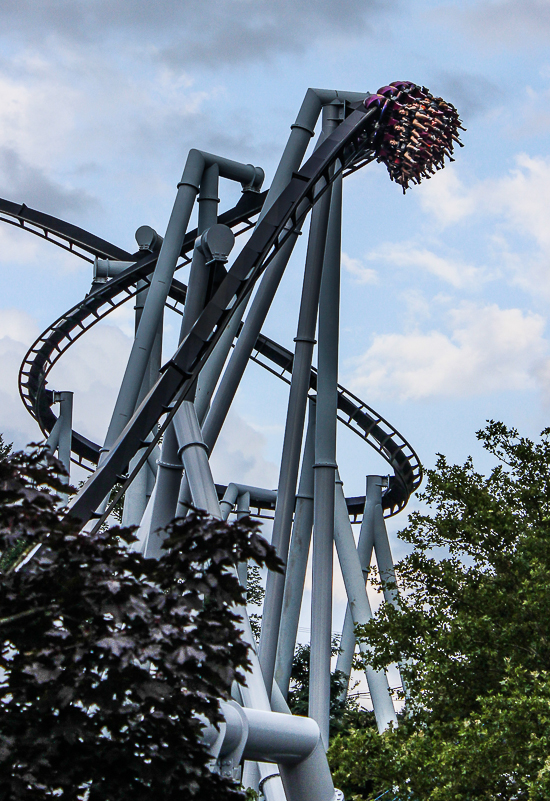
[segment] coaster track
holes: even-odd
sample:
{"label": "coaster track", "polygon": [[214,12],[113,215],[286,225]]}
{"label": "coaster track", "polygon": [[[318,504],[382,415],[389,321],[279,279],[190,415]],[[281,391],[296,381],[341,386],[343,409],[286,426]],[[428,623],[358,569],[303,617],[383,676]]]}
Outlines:
{"label": "coaster track", "polygon": [[[267,265],[293,229],[297,228],[322,193],[339,174],[349,174],[374,158],[368,147],[370,130],[378,115],[356,109],[336,130],[293,177],[290,183],[254,232],[216,293],[186,339],[163,369],[159,380],[91,482],[97,488],[72,512],[84,518],[93,512],[93,499],[120,476],[146,434],[165,412],[170,412],[159,432],[158,439],[175,409],[174,401],[183,399],[241,299],[248,294]],[[90,262],[96,257],[133,262],[132,266],[88,295],[43,332],[29,350],[21,366],[19,385],[24,404],[45,435],[50,432],[57,419],[52,410],[53,392],[46,388],[47,375],[70,346],[93,326],[136,294],[138,282],[148,282],[156,264],[157,253],[129,253],[82,229],[45,214],[5,200],[0,200],[0,220],[18,226]],[[398,513],[421,482],[422,472],[416,452],[394,427],[348,390],[338,385],[338,419],[374,448],[395,471],[383,500],[386,517]],[[294,354],[263,335],[259,335],[251,359],[289,384]],[[219,222],[232,227],[236,235],[252,229],[267,194],[245,191],[237,205],[219,217]],[[100,446],[74,431],[72,444],[73,460],[89,470],[94,470],[98,462]],[[181,313],[185,302],[186,286],[174,279],[170,289],[168,307]],[[189,263],[197,232],[192,230],[185,236],[179,267]],[[310,396],[315,397],[317,376],[313,369],[310,376]]]}

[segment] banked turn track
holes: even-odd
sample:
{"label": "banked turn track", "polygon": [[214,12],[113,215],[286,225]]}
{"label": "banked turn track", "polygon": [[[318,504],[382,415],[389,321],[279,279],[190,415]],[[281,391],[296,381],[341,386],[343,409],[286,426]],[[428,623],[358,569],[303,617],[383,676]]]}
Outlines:
{"label": "banked turn track", "polygon": [[[242,299],[249,294],[266,267],[290,234],[299,227],[316,202],[339,174],[347,175],[374,159],[370,145],[379,112],[357,107],[318,148],[292,179],[251,235],[216,292],[183,342],[162,369],[158,380],[141,404],[100,467],[96,469],[101,447],[77,432],[72,433],[72,459],[94,473],[72,507],[71,513],[85,521],[93,517],[95,509],[117,481],[124,482],[121,494],[151,452],[206,361]],[[46,387],[47,378],[53,367],[70,346],[94,325],[136,294],[138,282],[148,282],[155,268],[158,253],[130,253],[80,228],[22,205],[0,199],[0,220],[39,236],[89,262],[95,257],[134,262],[132,266],[93,291],[44,331],[28,351],[20,370],[19,387],[24,404],[46,436],[52,429],[57,418],[52,410],[53,391]],[[391,424],[348,390],[338,385],[338,419],[375,449],[391,466],[390,486],[383,498],[385,516],[400,512],[422,480],[421,465],[413,448]],[[288,383],[292,372],[293,353],[263,335],[259,335],[251,359]],[[231,227],[237,235],[253,228],[267,193],[245,191],[235,207],[220,215],[219,222]],[[125,475],[129,462],[163,415],[164,420],[131,476]],[[168,307],[181,313],[186,297],[186,286],[175,279],[170,288]],[[186,236],[182,247],[180,267],[190,262],[197,231],[191,231]],[[347,499],[350,513],[357,514],[365,498]],[[312,369],[310,377],[310,396],[315,398],[317,372]]]}

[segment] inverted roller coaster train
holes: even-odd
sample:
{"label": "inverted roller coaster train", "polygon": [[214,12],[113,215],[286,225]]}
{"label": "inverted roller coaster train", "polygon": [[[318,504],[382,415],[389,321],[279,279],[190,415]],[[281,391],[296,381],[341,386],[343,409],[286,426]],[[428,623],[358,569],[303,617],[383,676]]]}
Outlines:
{"label": "inverted roller coaster train", "polygon": [[[328,740],[332,615],[333,548],[335,544],[348,598],[337,666],[349,678],[355,645],[354,627],[372,617],[363,576],[374,551],[382,578],[396,578],[384,518],[399,513],[423,480],[417,453],[390,423],[338,382],[338,352],[342,187],[344,177],[373,161],[383,162],[403,191],[443,167],[445,158],[451,160],[461,124],[455,108],[414,83],[397,81],[374,94],[308,89],[269,190],[262,192],[263,169],[193,149],[188,156],[164,238],[147,225],[136,230],[137,252],[131,253],[75,226],[19,204],[0,199],[0,219],[39,236],[93,264],[92,292],[59,318],[32,345],[21,366],[19,383],[22,400],[69,473],[71,460],[91,472],[89,478],[68,505],[68,513],[82,522],[84,531],[97,530],[123,496],[123,524],[138,526],[137,548],[150,557],[159,556],[165,525],[194,506],[216,517],[255,515],[273,519],[272,542],[286,566],[284,574],[268,574],[260,640],[257,645],[243,609],[243,632],[251,647],[251,671],[232,702],[220,702],[227,725],[203,730],[218,770],[261,792],[268,801],[331,801],[343,796],[334,788],[325,753]],[[209,461],[244,372],[251,360],[290,385],[277,491],[235,483],[215,484]],[[135,298],[135,337],[104,443],[95,443],[72,429],[73,393],[47,388],[48,373],[74,342],[113,310]],[[294,353],[261,334],[263,325],[304,222],[311,214]],[[390,476],[367,476],[365,497],[346,498],[337,469],[336,421],[343,423],[378,452],[391,468]],[[311,540],[312,544],[312,586],[309,718],[291,715],[286,702]],[[398,724],[386,674],[366,667],[365,673],[379,731]],[[163,365],[161,356],[164,308],[182,315],[178,349]],[[234,207],[218,215],[219,178],[240,182],[243,196]],[[323,123],[313,154],[302,164],[320,115]],[[237,236],[252,232],[230,267],[228,263]],[[173,276],[183,266],[190,265],[187,287]],[[198,204],[198,228],[187,231],[195,200]],[[385,590],[385,601],[396,604],[396,590]],[[362,523],[356,546],[351,522]],[[317,342],[317,369],[312,363]]]}

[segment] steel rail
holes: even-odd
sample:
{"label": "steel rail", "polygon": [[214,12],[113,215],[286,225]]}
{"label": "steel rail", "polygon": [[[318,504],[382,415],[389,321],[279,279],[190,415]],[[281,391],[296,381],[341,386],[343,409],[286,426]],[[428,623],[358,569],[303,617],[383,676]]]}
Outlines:
{"label": "steel rail", "polygon": [[[8,221],[2,215],[11,214],[25,230],[30,230],[29,223],[44,232],[43,238],[59,245],[54,236],[63,239],[65,249],[76,253],[75,245],[96,256],[127,260],[137,259],[135,264],[119,276],[101,287],[64,315],[40,337],[30,350],[22,366],[20,388],[25,405],[36,418],[46,434],[57,419],[50,408],[51,394],[45,387],[46,376],[59,358],[73,342],[94,324],[135,294],[137,281],[148,277],[154,268],[157,254],[130,254],[76,227],[22,206],[0,200],[0,220]],[[421,480],[421,469],[416,454],[399,432],[373,410],[346,389],[339,386],[339,419],[363,438],[389,462],[396,474],[384,505],[391,515],[401,510]],[[262,335],[258,339],[252,359],[288,382],[292,365],[293,354]],[[219,220],[234,227],[243,226],[237,233],[250,229],[254,223],[250,220],[260,211],[265,194],[245,193],[235,208],[220,216]],[[292,178],[294,183],[305,181],[308,185],[306,191],[294,193],[290,211],[279,225],[279,235],[290,217],[298,221],[298,206],[305,198],[308,202],[307,212],[318,198],[313,196],[313,181],[326,176],[326,164],[310,171],[309,177],[306,169],[314,157]],[[346,175],[371,160],[370,154],[358,160],[365,137],[350,137],[348,131],[343,146],[341,140],[338,154],[332,153],[332,161],[345,159]],[[75,432],[74,445],[80,464],[87,460],[94,465],[100,447]],[[185,299],[185,286],[174,280],[170,295],[176,311]],[[187,261],[197,232],[190,232],[186,237],[181,256]],[[313,392],[316,385],[316,372],[312,371],[310,385]],[[282,368],[282,372],[272,369],[262,358]],[[367,116],[356,111],[354,116],[360,115],[358,123],[364,123]],[[264,267],[267,261],[264,255],[256,269]],[[272,236],[272,256],[275,240]],[[305,215],[302,208],[300,219]]]}

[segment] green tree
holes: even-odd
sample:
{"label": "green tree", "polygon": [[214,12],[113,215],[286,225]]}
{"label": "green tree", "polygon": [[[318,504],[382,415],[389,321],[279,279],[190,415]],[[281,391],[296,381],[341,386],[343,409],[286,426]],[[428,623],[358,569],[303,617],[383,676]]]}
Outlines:
{"label": "green tree", "polygon": [[168,530],[168,551],[156,562],[126,548],[135,539],[130,529],[112,528],[93,535],[80,533],[76,522],[59,514],[55,493],[65,489],[54,469],[60,465],[42,452],[17,453],[0,460],[0,555],[13,554],[14,543],[25,544],[22,554],[41,543],[39,550],[20,570],[21,556],[3,561],[0,588],[0,799],[10,801],[57,798],[110,801],[215,797],[229,801],[245,798],[235,785],[210,770],[208,754],[200,740],[202,725],[198,716],[215,723],[220,720],[218,698],[228,698],[233,680],[242,683],[248,660],[246,644],[242,641],[235,606],[246,601],[233,567],[246,559],[277,570],[280,562],[249,519],[232,525],[197,514],[175,521]]}
{"label": "green tree", "polygon": [[[335,670],[331,672],[330,687],[330,708],[329,731],[331,738],[339,732],[344,733],[356,728],[362,729],[375,725],[373,713],[361,707],[358,698],[350,694],[343,698],[342,694],[345,684],[345,676],[341,671]],[[309,703],[310,644],[300,644],[296,647],[293,660],[288,698],[288,704],[292,714],[307,716]],[[332,643],[332,656],[338,654],[338,643],[336,639]]]}
{"label": "green tree", "polygon": [[541,801],[550,798],[550,431],[546,429],[536,444],[500,423],[491,422],[477,436],[499,462],[487,478],[475,471],[471,458],[462,466],[451,465],[440,455],[422,496],[432,509],[432,514],[413,513],[401,538],[413,546],[413,552],[396,566],[402,591],[399,609],[385,605],[361,633],[374,651],[373,665],[380,668],[398,660],[405,663],[404,678],[410,695],[400,727],[381,736],[369,730],[334,739],[330,754],[338,785],[352,798],[361,799],[391,787],[400,799],[444,801],[487,800]]}
{"label": "green tree", "polygon": [[8,457],[12,450],[13,443],[6,443],[2,434],[0,434],[0,461]]}

